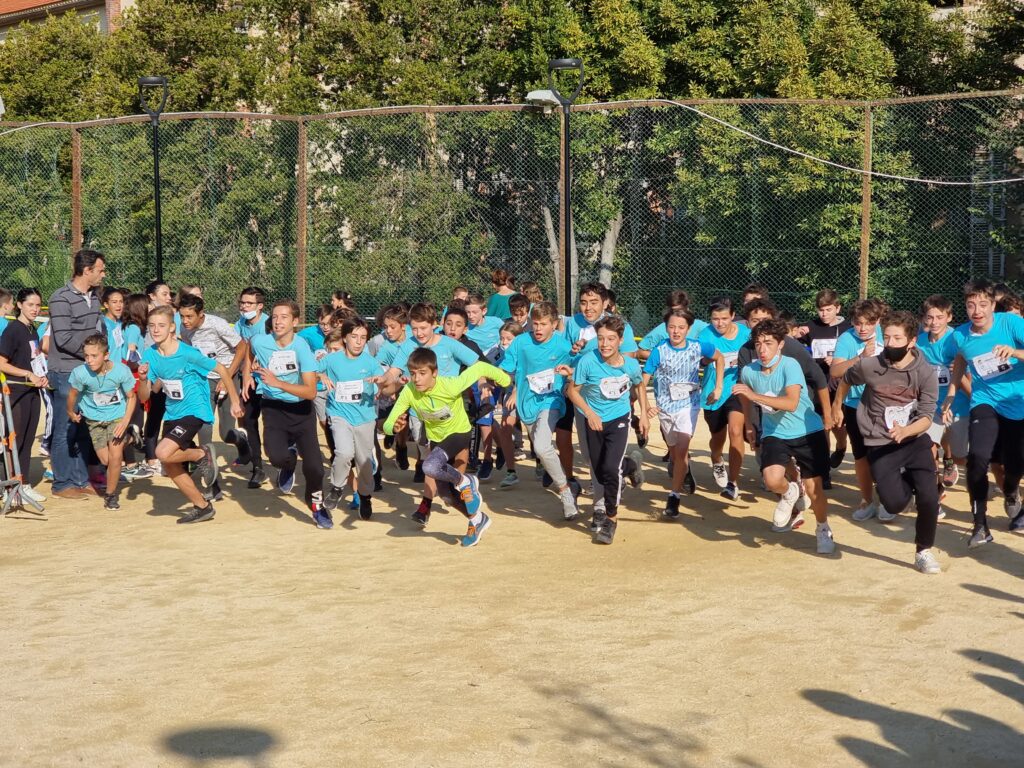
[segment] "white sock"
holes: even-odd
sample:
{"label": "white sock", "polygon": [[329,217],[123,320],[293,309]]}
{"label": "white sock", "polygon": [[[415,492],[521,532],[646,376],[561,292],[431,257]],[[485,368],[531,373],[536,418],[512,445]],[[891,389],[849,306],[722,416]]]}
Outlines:
{"label": "white sock", "polygon": [[477,513],[470,518],[470,523],[475,526],[481,524],[483,517],[483,513],[478,511]]}

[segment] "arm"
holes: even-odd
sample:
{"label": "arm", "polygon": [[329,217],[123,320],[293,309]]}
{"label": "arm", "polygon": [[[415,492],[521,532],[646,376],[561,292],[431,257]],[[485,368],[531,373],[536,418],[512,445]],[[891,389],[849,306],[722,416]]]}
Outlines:
{"label": "arm", "polygon": [[707,404],[712,404],[716,402],[721,398],[724,385],[724,379],[726,368],[724,357],[720,351],[716,350],[712,360],[715,367],[715,384],[713,389],[707,400]]}
{"label": "arm", "polygon": [[816,390],[817,394],[822,410],[822,417],[824,424],[825,430],[831,430],[833,426],[832,405],[829,391],[827,386]]}
{"label": "arm", "polygon": [[70,388],[66,402],[66,409],[69,420],[75,423],[79,423],[83,417],[77,409],[77,405],[80,393],[76,388]]}
{"label": "arm", "polygon": [[149,364],[144,362],[138,366],[138,393],[140,402],[145,403],[149,401],[153,388],[148,380]]}
{"label": "arm", "polygon": [[948,424],[952,422],[952,416],[951,407],[956,394],[957,390],[962,384],[967,367],[965,359],[958,353],[953,361],[950,384],[948,388],[946,396],[942,404],[943,418],[944,422]]}
{"label": "arm", "polygon": [[10,363],[6,357],[0,356],[0,371],[8,376],[23,377],[34,386],[39,387],[45,387],[47,384],[47,378],[37,376],[30,370],[22,369]]}
{"label": "arm", "polygon": [[491,379],[501,386],[507,386],[511,380],[508,374],[496,367],[486,362],[479,361],[471,365],[456,378],[455,385],[459,391],[463,391],[469,388],[481,378]]}
{"label": "arm", "polygon": [[244,361],[248,355],[248,343],[240,339],[234,349],[234,356],[230,364],[227,368],[228,378],[232,380],[242,368]]}
{"label": "arm", "polygon": [[649,427],[649,404],[647,395],[646,382],[642,376],[641,381],[634,385],[634,394],[640,407],[640,411],[638,421],[638,426],[640,433],[644,436],[648,435]]}
{"label": "arm", "polygon": [[124,435],[130,424],[132,416],[135,410],[137,403],[137,398],[136,394],[133,390],[129,390],[126,394],[126,402],[125,413],[113,430],[114,438],[120,438]]}
{"label": "arm", "polygon": [[741,396],[749,402],[755,404],[769,407],[777,411],[787,411],[792,412],[798,409],[801,385],[791,384],[786,386],[784,395],[776,396],[765,395],[756,393],[748,385],[737,383],[733,389],[733,393]]}
{"label": "arm", "polygon": [[[659,412],[656,402],[653,406],[648,402],[647,413],[647,418],[649,420],[657,416]],[[642,385],[645,390],[650,384],[652,377],[651,373],[644,372],[642,375]]]}
{"label": "arm", "polygon": [[[316,398],[317,373],[313,371],[306,371],[301,373],[301,383],[293,384],[283,381],[266,368],[255,366],[267,386],[273,387],[302,399],[312,400]],[[219,363],[218,365],[221,369],[227,371]]]}
{"label": "arm", "polygon": [[395,433],[396,420],[397,422],[401,416],[404,428],[405,416],[411,405],[411,396],[407,388],[403,388],[396,402],[382,428],[385,434],[392,435]]}
{"label": "arm", "polygon": [[839,428],[843,426],[844,420],[844,414],[842,408],[844,402],[849,392],[851,385],[843,379],[841,379],[834,399],[832,403],[832,421],[835,428]]}
{"label": "arm", "polygon": [[95,328],[75,332],[71,329],[72,321],[71,305],[66,298],[61,298],[49,306],[52,342],[60,351],[82,360],[81,348],[86,338],[96,332]]}
{"label": "arm", "polygon": [[567,396],[579,412],[583,413],[587,421],[588,427],[594,431],[603,431],[603,423],[600,417],[591,409],[582,396],[581,391],[581,385],[571,380],[567,385]]}
{"label": "arm", "polygon": [[[220,386],[224,388],[231,404],[231,413],[236,418],[242,418],[244,414],[244,410],[241,405],[238,393],[235,387],[233,379],[228,368],[218,362],[214,370],[220,377]],[[236,354],[235,359],[238,360],[238,351],[236,348]]]}

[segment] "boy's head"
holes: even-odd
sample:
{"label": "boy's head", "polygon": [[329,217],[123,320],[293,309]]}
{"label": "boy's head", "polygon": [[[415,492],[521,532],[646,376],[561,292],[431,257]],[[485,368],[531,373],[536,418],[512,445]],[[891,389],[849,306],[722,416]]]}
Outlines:
{"label": "boy's head", "polygon": [[332,327],[332,318],[335,308],[328,304],[322,304],[317,309],[316,315],[317,323],[321,330],[325,335]]}
{"label": "boy's head", "polygon": [[592,282],[583,284],[579,290],[579,302],[580,312],[589,324],[595,324],[604,312],[608,297],[608,290],[602,283]]}
{"label": "boy's head", "polygon": [[757,283],[751,283],[743,290],[743,303],[744,305],[756,298],[766,299],[770,296],[768,290],[764,285]]}
{"label": "boy's head", "polygon": [[0,316],[7,316],[12,314],[14,310],[14,297],[10,290],[0,288]]}
{"label": "boy's head", "polygon": [[694,315],[688,308],[680,307],[672,307],[664,314],[664,320],[671,345],[677,348],[683,346],[695,319]]}
{"label": "boy's head", "polygon": [[614,290],[608,287],[607,292],[607,297],[605,303],[605,311],[609,313],[618,313],[617,300],[617,296]]}
{"label": "boy's head", "polygon": [[530,314],[532,325],[532,334],[536,340],[543,343],[551,338],[559,322],[559,311],[553,302],[541,301],[533,305]]}
{"label": "boy's head", "polygon": [[480,293],[472,292],[467,295],[465,302],[465,310],[470,324],[476,326],[481,324],[486,313],[486,301]]}
{"label": "boy's head", "polygon": [[147,322],[149,333],[155,343],[160,344],[173,336],[175,331],[174,312],[173,308],[167,305],[161,305],[150,309]]}
{"label": "boy's head", "polygon": [[922,303],[920,313],[921,324],[925,331],[936,336],[941,335],[952,321],[952,303],[944,296],[936,294],[926,298]]}
{"label": "boy's head", "polygon": [[342,307],[337,309],[333,309],[328,320],[328,326],[331,328],[338,328],[345,322],[350,319],[359,317],[358,313],[354,310]]}
{"label": "boy's head", "polygon": [[400,304],[393,304],[385,307],[378,313],[376,320],[378,326],[382,329],[384,334],[390,342],[395,342],[403,338],[405,327],[409,323],[408,310]]}
{"label": "boy's head", "polygon": [[85,363],[92,371],[97,372],[102,369],[109,357],[109,345],[106,334],[93,334],[86,338],[83,344],[83,356]]}
{"label": "boy's head", "polygon": [[1008,293],[996,302],[996,312],[1012,313],[1020,316],[1024,307],[1024,302],[1018,294]]}
{"label": "boy's head", "polygon": [[324,348],[330,353],[341,351],[344,346],[344,338],[341,327],[336,327],[329,330],[325,335],[324,344]]}
{"label": "boy's head", "polygon": [[365,348],[369,338],[369,329],[367,323],[360,317],[356,316],[345,321],[340,328],[345,347],[352,356],[359,356]]}
{"label": "boy's head", "polygon": [[410,376],[410,380],[418,391],[426,391],[433,387],[437,378],[437,360],[436,355],[432,350],[421,347],[410,352],[407,364]]}
{"label": "boy's head", "polygon": [[266,299],[266,296],[263,290],[257,287],[247,287],[240,292],[238,303],[239,311],[242,317],[247,320],[252,320],[258,317],[263,310]]}
{"label": "boy's head", "polygon": [[415,341],[421,345],[429,341],[434,335],[434,330],[439,322],[436,308],[430,303],[416,303],[409,309],[409,322]]}
{"label": "boy's head", "polygon": [[502,326],[499,332],[499,338],[500,344],[503,348],[507,348],[517,336],[524,332],[523,326],[514,320],[508,320]]}
{"label": "boy's head", "polygon": [[840,314],[841,308],[841,302],[837,292],[830,288],[826,288],[821,290],[816,294],[815,303],[819,319],[823,325],[832,325]]}
{"label": "boy's head", "polygon": [[625,324],[623,319],[615,315],[609,315],[597,321],[594,325],[597,336],[597,346],[600,354],[605,358],[611,357],[618,353],[624,336]]}
{"label": "boy's head", "polygon": [[766,319],[771,319],[779,316],[778,310],[775,304],[769,299],[758,298],[746,303],[743,309],[743,314],[749,327],[753,328],[759,323]]}
{"label": "boy's head", "polygon": [[273,335],[278,338],[294,333],[298,326],[301,313],[300,307],[294,300],[282,299],[274,304],[271,311],[270,322]]}
{"label": "boy's head", "polygon": [[676,308],[689,309],[690,305],[690,299],[687,291],[679,289],[670,291],[666,296],[665,303],[666,310],[670,310]]}
{"label": "boy's head", "polygon": [[733,304],[731,299],[723,296],[713,300],[709,306],[709,315],[711,323],[715,330],[720,334],[724,333],[734,322],[734,311]]}
{"label": "boy's head", "polygon": [[201,297],[191,294],[182,294],[179,304],[179,313],[183,327],[189,330],[194,330],[201,326],[204,318],[204,301]]}
{"label": "boy's head", "polygon": [[981,279],[975,281],[971,281],[966,284],[963,291],[967,313],[971,321],[977,328],[988,324],[994,315],[997,298],[995,288],[989,281]]}
{"label": "boy's head", "polygon": [[881,302],[872,298],[855,301],[851,309],[851,320],[856,333],[860,339],[864,341],[875,338],[877,325],[884,312]]}
{"label": "boy's head", "polygon": [[454,307],[449,307],[444,320],[443,326],[445,335],[453,338],[457,340],[461,340],[468,329],[469,321],[467,310],[461,307],[456,306]]}
{"label": "boy's head", "polygon": [[789,334],[789,324],[780,318],[768,318],[757,324],[751,331],[751,336],[760,364],[765,367],[773,367],[785,339]]}
{"label": "boy's head", "polygon": [[903,360],[909,350],[916,345],[916,339],[919,321],[910,311],[889,311],[881,318],[880,323],[882,329],[884,346],[884,355],[891,362],[895,363]]}
{"label": "boy's head", "polygon": [[529,319],[530,303],[529,299],[525,296],[517,293],[512,295],[509,300],[509,308],[511,319],[515,320],[521,326],[525,326]]}
{"label": "boy's head", "polygon": [[469,290],[464,286],[459,285],[454,288],[452,294],[452,300],[459,300],[465,302],[469,294]]}
{"label": "boy's head", "polygon": [[523,295],[533,304],[544,301],[544,296],[537,283],[532,281],[522,282],[519,288],[519,292]]}

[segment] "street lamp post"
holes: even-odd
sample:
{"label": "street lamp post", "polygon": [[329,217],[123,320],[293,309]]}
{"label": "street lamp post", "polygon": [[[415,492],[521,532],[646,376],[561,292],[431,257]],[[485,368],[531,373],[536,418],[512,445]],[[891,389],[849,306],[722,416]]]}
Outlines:
{"label": "street lamp post", "polygon": [[[155,264],[156,280],[163,282],[163,275],[162,232],[161,225],[161,188],[159,158],[159,118],[166,104],[168,96],[168,82],[166,77],[140,77],[138,81],[140,105],[150,118],[151,126],[153,164],[155,215]],[[159,102],[155,105],[147,99],[147,94],[159,89]]]}
{"label": "street lamp post", "polygon": [[[574,309],[572,257],[572,243],[571,182],[570,121],[571,107],[581,92],[584,82],[584,71],[582,59],[576,58],[561,58],[548,61],[548,90],[531,91],[527,96],[527,101],[543,108],[549,113],[553,107],[560,107],[562,112],[561,180],[562,194],[560,203],[562,212],[562,244],[565,276],[563,286],[565,311],[567,315],[573,314]],[[559,91],[555,83],[555,73],[562,71],[578,71],[578,81],[572,94],[567,97]]]}

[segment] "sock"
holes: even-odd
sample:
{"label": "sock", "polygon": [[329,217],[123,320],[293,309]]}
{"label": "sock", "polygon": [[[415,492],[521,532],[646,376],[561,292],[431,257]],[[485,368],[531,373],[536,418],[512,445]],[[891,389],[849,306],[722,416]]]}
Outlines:
{"label": "sock", "polygon": [[830,527],[827,521],[822,523],[817,523],[816,531],[830,530]]}
{"label": "sock", "polygon": [[483,517],[483,513],[478,511],[477,513],[470,518],[470,522],[473,526],[478,525],[482,522]]}
{"label": "sock", "polygon": [[465,474],[461,474],[461,479],[457,485],[455,486],[457,491],[461,491],[470,485],[470,480]]}
{"label": "sock", "polygon": [[670,491],[669,497],[679,498],[680,496],[679,492],[674,491]]}
{"label": "sock", "polygon": [[429,511],[431,507],[433,502],[433,498],[428,498],[424,496],[421,500],[420,505],[421,508],[425,508],[426,511]]}

